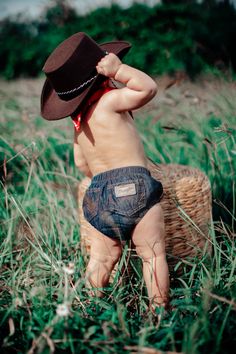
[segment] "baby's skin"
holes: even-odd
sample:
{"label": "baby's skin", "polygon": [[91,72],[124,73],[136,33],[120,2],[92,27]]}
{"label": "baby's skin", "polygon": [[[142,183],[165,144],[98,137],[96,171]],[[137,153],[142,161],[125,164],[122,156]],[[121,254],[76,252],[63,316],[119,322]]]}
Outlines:
{"label": "baby's skin", "polygon": [[[133,166],[147,167],[147,161],[142,142],[129,111],[136,110],[150,101],[157,94],[157,85],[153,79],[141,71],[122,63],[115,54],[111,53],[101,59],[96,68],[98,73],[107,76],[112,86],[114,81],[123,84],[122,88],[112,90],[103,95],[100,99],[89,108],[86,119],[81,122],[81,128],[79,132],[75,131],[74,144],[74,155],[76,167],[87,176],[91,178],[95,175],[110,170],[122,167]],[[137,253],[143,260],[143,275],[147,287],[149,300],[155,305],[166,306],[168,302],[169,288],[169,277],[165,251],[165,242],[164,219],[160,204],[156,204],[150,209],[136,226],[132,234],[132,240],[136,248]],[[122,252],[122,245],[119,240],[107,237],[91,226],[91,252],[86,274],[89,283],[95,290],[98,297],[103,295],[101,288],[105,287],[109,281],[110,274]]]}

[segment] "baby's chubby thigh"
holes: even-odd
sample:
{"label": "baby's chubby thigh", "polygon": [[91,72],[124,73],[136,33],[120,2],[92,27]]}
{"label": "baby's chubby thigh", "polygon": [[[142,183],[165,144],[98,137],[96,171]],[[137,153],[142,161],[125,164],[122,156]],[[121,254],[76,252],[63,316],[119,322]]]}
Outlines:
{"label": "baby's chubby thigh", "polygon": [[133,232],[132,236],[132,240],[135,246],[137,254],[144,260],[147,260],[156,257],[165,256],[165,228],[163,211],[160,203],[157,203],[146,212],[146,213],[136,226]]}
{"label": "baby's chubby thigh", "polygon": [[113,239],[103,234],[103,233],[91,226],[90,231],[90,236],[91,246],[90,255],[95,259],[100,262],[110,262],[110,261],[115,263],[119,258],[121,256],[122,250],[122,246],[119,240]]}

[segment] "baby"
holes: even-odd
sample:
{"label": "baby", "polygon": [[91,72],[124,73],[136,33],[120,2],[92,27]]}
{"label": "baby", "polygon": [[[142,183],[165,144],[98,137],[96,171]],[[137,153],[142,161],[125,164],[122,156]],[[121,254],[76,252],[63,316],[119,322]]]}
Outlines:
{"label": "baby", "polygon": [[86,220],[92,225],[90,258],[87,267],[86,274],[90,284],[98,296],[103,296],[102,288],[107,286],[111,272],[121,255],[124,242],[132,240],[137,253],[141,257],[143,264],[143,275],[147,289],[150,302],[158,306],[167,306],[169,295],[169,275],[165,249],[165,236],[163,212],[159,203],[163,193],[163,189],[160,182],[152,178],[147,167],[147,160],[141,140],[135,126],[131,111],[140,108],[152,99],[157,91],[156,83],[146,74],[132,67],[122,63],[121,59],[130,48],[130,44],[122,41],[112,42],[99,45],[84,33],[77,33],[60,44],[47,59],[43,69],[47,77],[41,96],[41,111],[44,118],[49,120],[60,119],[71,116],[75,125],[74,148],[75,164],[85,175],[91,177],[91,183],[85,194],[83,202],[83,210]]}

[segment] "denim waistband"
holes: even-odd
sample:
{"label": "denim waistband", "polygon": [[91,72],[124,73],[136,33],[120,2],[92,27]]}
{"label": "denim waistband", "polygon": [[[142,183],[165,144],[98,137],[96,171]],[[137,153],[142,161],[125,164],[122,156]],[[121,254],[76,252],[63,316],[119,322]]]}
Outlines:
{"label": "denim waistband", "polygon": [[140,166],[128,166],[130,167],[126,167],[118,168],[106,171],[102,173],[96,175],[92,177],[92,182],[98,182],[111,179],[118,178],[121,176],[125,176],[131,174],[145,174],[150,176],[150,173],[148,169],[144,167]]}

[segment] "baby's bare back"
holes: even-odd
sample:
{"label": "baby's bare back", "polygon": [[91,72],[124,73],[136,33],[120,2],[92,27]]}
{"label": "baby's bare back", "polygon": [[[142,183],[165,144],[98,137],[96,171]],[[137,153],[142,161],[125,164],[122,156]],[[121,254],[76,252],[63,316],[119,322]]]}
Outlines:
{"label": "baby's bare back", "polygon": [[86,119],[82,122],[80,131],[76,137],[76,141],[79,145],[86,160],[92,175],[116,168],[128,166],[142,166],[146,167],[147,163],[142,142],[135,126],[134,120],[128,112],[121,113],[106,111],[103,106],[99,107],[99,102],[88,112]]}
{"label": "baby's bare back", "polygon": [[147,167],[147,161],[142,143],[134,122],[128,111],[137,109],[143,106],[153,98],[157,91],[157,84],[146,74],[121,62],[115,54],[111,53],[101,59],[96,68],[98,73],[105,76],[110,79],[110,85],[114,80],[124,86],[121,88],[112,90],[103,95],[99,100],[90,110],[85,118],[82,122],[80,131],[75,137],[74,152],[75,150],[75,163],[82,172],[89,176],[120,167],[135,166],[140,166]]}

